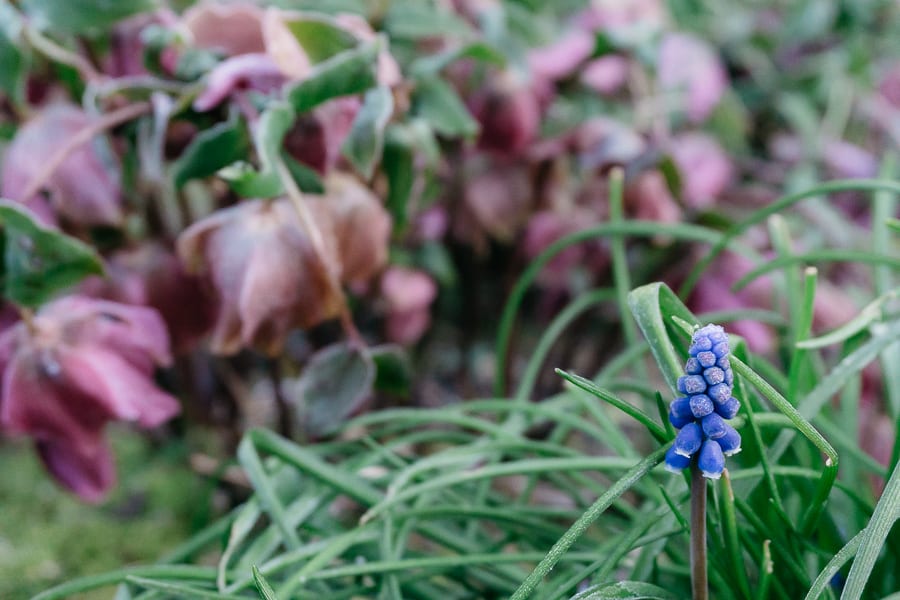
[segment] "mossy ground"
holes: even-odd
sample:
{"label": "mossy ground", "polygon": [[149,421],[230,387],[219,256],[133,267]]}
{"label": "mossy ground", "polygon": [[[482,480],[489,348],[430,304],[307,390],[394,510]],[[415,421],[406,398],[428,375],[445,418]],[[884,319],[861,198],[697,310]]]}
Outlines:
{"label": "mossy ground", "polygon": [[[157,448],[145,439],[126,431],[112,432],[120,484],[106,502],[98,506],[86,505],[58,488],[43,471],[28,443],[5,443],[0,455],[0,600],[22,600],[57,583],[80,576],[118,568],[128,564],[152,562],[186,538],[194,528],[206,522],[206,509],[209,505],[209,488],[202,479],[189,471],[182,451],[175,447]],[[109,598],[111,592],[107,588],[82,599]]]}

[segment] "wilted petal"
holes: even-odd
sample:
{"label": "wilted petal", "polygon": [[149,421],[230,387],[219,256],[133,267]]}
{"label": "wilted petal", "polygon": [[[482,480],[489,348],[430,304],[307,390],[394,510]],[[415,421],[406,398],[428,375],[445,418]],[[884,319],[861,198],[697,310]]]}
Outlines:
{"label": "wilted petal", "polygon": [[201,113],[210,110],[225,100],[236,90],[250,89],[264,93],[268,93],[277,89],[283,84],[284,78],[277,66],[267,54],[245,54],[227,59],[218,65],[209,73],[205,89],[196,98],[193,103],[193,109]]}
{"label": "wilted petal", "polygon": [[527,172],[520,168],[493,165],[493,167],[468,179],[465,200],[466,207],[482,230],[501,241],[510,241],[518,230],[525,222],[532,199],[532,192]]}
{"label": "wilted petal", "polygon": [[265,52],[265,46],[261,25],[263,12],[256,4],[242,1],[223,3],[212,0],[204,0],[190,7],[183,15],[182,23],[192,34],[194,43],[199,47],[221,51],[231,56],[243,54]]}
{"label": "wilted petal", "polygon": [[377,196],[369,189],[352,176],[334,173],[325,182],[325,196],[322,200],[331,218],[339,255],[341,278],[345,283],[363,282],[371,278],[381,270],[387,262],[388,248],[392,225],[390,216]]}
{"label": "wilted petal", "polygon": [[35,445],[39,456],[47,469],[61,484],[87,502],[96,503],[102,500],[115,483],[116,477],[112,453],[102,437],[98,435],[90,447],[74,447],[64,439],[37,440]]}
{"label": "wilted petal", "polygon": [[211,346],[216,353],[230,354],[238,351],[242,345],[255,346],[271,353],[278,351],[291,328],[313,326],[338,314],[340,299],[329,280],[329,272],[340,273],[340,266],[332,219],[324,203],[308,198],[308,206],[324,246],[324,265],[315,253],[309,235],[302,227],[292,204],[286,199],[271,201],[246,201],[233,208],[220,211],[193,225],[181,235],[178,244],[180,257],[194,270],[207,272],[216,290],[220,306]]}
{"label": "wilted petal", "polygon": [[41,174],[50,157],[73,136],[91,124],[90,118],[78,108],[68,105],[54,105],[44,110],[20,128],[6,152],[3,160],[1,196],[26,204],[48,223],[54,222],[48,208],[76,225],[90,226],[99,225],[117,225],[122,221],[121,190],[117,178],[107,169],[92,143],[82,144],[67,156],[48,179],[44,188],[49,196],[49,207],[38,195],[28,198],[22,197],[33,180]]}
{"label": "wilted petal", "polygon": [[288,27],[285,21],[289,13],[274,7],[269,7],[266,11],[262,21],[262,29],[267,53],[278,67],[285,77],[292,80],[301,80],[308,75],[312,67],[311,60]]}
{"label": "wilted petal", "polygon": [[657,65],[658,77],[661,88],[666,91],[684,94],[683,107],[689,119],[694,122],[702,121],[711,113],[721,98],[727,86],[727,77],[723,66],[716,52],[708,43],[691,35],[678,33],[669,33],[663,39],[660,47]]}
{"label": "wilted petal", "polygon": [[389,340],[405,345],[414,344],[427,330],[431,322],[430,307],[437,294],[437,285],[431,277],[423,271],[401,267],[389,267],[381,278],[381,292],[387,303],[386,335]]}

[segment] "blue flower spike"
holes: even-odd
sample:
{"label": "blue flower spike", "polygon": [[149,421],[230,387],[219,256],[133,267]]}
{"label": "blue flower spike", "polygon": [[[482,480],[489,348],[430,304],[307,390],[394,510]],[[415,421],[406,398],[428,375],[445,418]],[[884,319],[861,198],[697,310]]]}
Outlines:
{"label": "blue flower spike", "polygon": [[723,327],[711,324],[698,329],[693,336],[685,369],[686,374],[677,380],[677,389],[683,396],[676,399],[670,404],[669,419],[673,426],[679,430],[674,443],[667,453],[665,459],[665,469],[675,473],[688,467],[695,458],[703,476],[710,479],[719,479],[725,466],[725,457],[738,453],[741,448],[741,435],[725,421],[737,415],[741,403],[732,396],[734,378],[729,359],[728,337]]}

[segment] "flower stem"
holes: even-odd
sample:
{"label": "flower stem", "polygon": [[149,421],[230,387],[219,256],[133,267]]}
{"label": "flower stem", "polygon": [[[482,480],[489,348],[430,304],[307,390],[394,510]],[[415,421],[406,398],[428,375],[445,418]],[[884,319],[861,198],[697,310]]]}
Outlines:
{"label": "flower stem", "polygon": [[707,548],[706,543],[706,511],[707,497],[706,482],[698,466],[694,463],[691,467],[691,520],[690,559],[692,586],[692,600],[708,600]]}

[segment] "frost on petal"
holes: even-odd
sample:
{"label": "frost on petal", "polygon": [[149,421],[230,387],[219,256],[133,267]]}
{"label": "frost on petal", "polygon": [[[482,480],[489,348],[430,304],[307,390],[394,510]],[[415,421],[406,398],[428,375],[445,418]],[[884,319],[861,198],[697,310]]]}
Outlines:
{"label": "frost on petal", "polygon": [[62,104],[46,108],[20,128],[4,155],[1,179],[0,195],[22,203],[34,210],[45,223],[53,224],[57,215],[79,226],[118,225],[122,221],[121,190],[117,175],[110,168],[118,169],[118,165],[105,163],[114,160],[112,156],[101,157],[94,142],[83,143],[66,157],[47,180],[43,190],[48,195],[46,200],[37,195],[29,198],[22,197],[33,180],[40,175],[50,157],[73,136],[91,124],[91,119],[82,111],[74,106]]}
{"label": "frost on petal", "polygon": [[698,465],[704,477],[711,479],[719,479],[724,469],[725,463],[725,458],[718,441],[709,439],[704,442],[699,454]]}
{"label": "frost on petal", "polygon": [[690,465],[691,459],[690,457],[686,457],[678,453],[673,446],[668,449],[664,461],[664,468],[668,471],[674,473],[679,473]]}
{"label": "frost on petal", "polygon": [[87,502],[94,503],[100,502],[115,483],[116,477],[113,456],[106,442],[98,435],[89,446],[79,447],[73,446],[64,439],[37,440],[35,446],[39,456],[46,468],[59,483]]}

